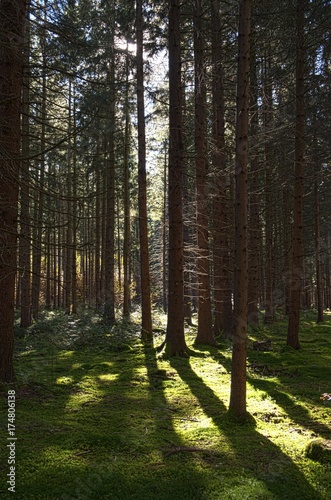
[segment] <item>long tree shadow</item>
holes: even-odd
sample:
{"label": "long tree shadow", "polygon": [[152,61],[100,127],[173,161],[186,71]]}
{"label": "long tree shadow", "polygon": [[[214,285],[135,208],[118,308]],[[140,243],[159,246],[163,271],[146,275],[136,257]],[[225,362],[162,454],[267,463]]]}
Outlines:
{"label": "long tree shadow", "polygon": [[173,359],[170,363],[197,398],[205,414],[210,418],[221,434],[225,436],[229,441],[238,461],[242,464],[243,469],[249,472],[257,479],[265,484],[273,498],[295,499],[300,498],[312,500],[325,498],[314,489],[299,469],[290,458],[280,450],[277,446],[264,436],[256,431],[253,425],[234,425],[229,419],[226,406],[195,372],[192,368],[189,361]]}
{"label": "long tree shadow", "polygon": [[278,406],[282,407],[284,411],[292,421],[308,430],[312,431],[327,439],[331,439],[331,430],[330,426],[318,422],[312,418],[307,409],[302,405],[295,402],[286,392],[282,391],[276,382],[272,380],[263,379],[259,379],[252,377],[248,377],[249,383],[255,388],[265,392],[275,401]]}

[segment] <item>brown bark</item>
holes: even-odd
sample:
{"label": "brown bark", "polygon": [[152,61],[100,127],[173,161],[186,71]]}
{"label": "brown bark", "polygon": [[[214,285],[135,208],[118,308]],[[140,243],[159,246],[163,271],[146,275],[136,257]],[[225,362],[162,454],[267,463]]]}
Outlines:
{"label": "brown bark", "polygon": [[257,328],[259,321],[258,313],[259,291],[259,271],[260,237],[261,233],[259,207],[260,207],[259,198],[259,166],[258,143],[259,136],[258,95],[258,88],[255,47],[251,47],[251,54],[250,83],[250,106],[251,110],[250,129],[250,135],[251,139],[250,146],[250,191],[249,210],[250,214],[249,221],[249,269],[248,280],[249,284],[248,297],[248,323]]}
{"label": "brown bark", "polygon": [[13,382],[14,377],[13,362],[13,336],[15,283],[16,267],[18,199],[18,189],[20,157],[20,113],[23,64],[23,46],[26,0],[3,0],[0,5],[0,162],[0,249],[0,319],[0,382]]}
{"label": "brown bark", "polygon": [[152,343],[153,339],[152,327],[151,306],[150,276],[149,263],[148,229],[147,220],[146,157],[145,116],[144,91],[144,74],[143,51],[143,27],[142,0],[137,0],[136,9],[137,60],[137,100],[138,122],[138,195],[139,220],[140,242],[140,260],[141,282],[142,331],[142,341]]}
{"label": "brown bark", "polygon": [[314,189],[315,221],[315,249],[316,271],[316,291],[317,319],[317,323],[320,323],[324,321],[323,305],[322,286],[321,254],[321,249],[320,218],[319,186],[318,188],[319,180],[318,172],[316,170],[314,180]]}
{"label": "brown bark", "polygon": [[239,6],[238,60],[237,89],[236,151],[235,174],[236,185],[235,202],[235,274],[234,297],[234,323],[231,380],[231,388],[229,410],[235,417],[240,418],[245,416],[246,412],[246,362],[247,320],[247,302],[248,282],[247,247],[248,199],[247,176],[248,146],[248,126],[249,92],[250,48],[251,0],[241,0]]}
{"label": "brown bark", "polygon": [[127,51],[126,72],[126,85],[125,108],[125,120],[124,169],[124,230],[123,253],[123,316],[129,320],[130,314],[130,246],[131,248],[130,239],[130,198],[129,185],[130,181],[129,158],[130,136],[130,124],[129,101],[129,60],[128,53]]}
{"label": "brown bark", "polygon": [[198,327],[197,336],[194,342],[202,344],[215,344],[212,327],[212,319],[210,289],[209,252],[209,247],[207,181],[208,168],[207,157],[206,130],[206,72],[204,58],[205,58],[203,38],[203,21],[201,0],[194,0],[194,45],[195,67],[195,158],[196,180],[196,199],[197,247],[197,260],[198,290]]}
{"label": "brown bark", "polygon": [[297,22],[296,45],[296,114],[295,137],[295,179],[294,190],[293,223],[292,262],[291,285],[291,292],[288,330],[287,337],[287,344],[295,349],[300,349],[299,333],[300,315],[301,287],[301,283],[303,268],[303,245],[302,241],[303,219],[303,175],[305,144],[305,99],[304,95],[305,91],[304,79],[305,73],[304,50],[304,36],[305,14],[306,0],[297,0]]}
{"label": "brown bark", "polygon": [[[115,243],[114,239],[115,229],[115,116],[115,70],[114,27],[114,4],[112,1],[111,12],[112,27],[110,25],[110,53],[109,68],[107,77],[110,88],[109,105],[109,133],[106,142],[108,153],[106,160],[106,202],[105,225],[105,246],[104,250],[105,254],[104,273],[105,278],[104,285],[104,319],[106,323],[110,324],[115,321],[115,297],[114,274],[114,261]],[[90,293],[88,298],[90,301]]]}
{"label": "brown bark", "polygon": [[30,262],[31,256],[31,245],[30,238],[31,234],[30,219],[30,184],[29,161],[29,99],[30,95],[29,88],[30,84],[29,73],[29,31],[28,24],[25,35],[24,54],[24,69],[22,99],[22,146],[21,179],[20,204],[21,205],[20,218],[20,290],[21,296],[20,300],[21,312],[20,326],[27,329],[31,324],[31,303],[30,305],[31,295],[30,291],[31,285],[31,266]]}
{"label": "brown bark", "polygon": [[273,270],[274,265],[273,258],[274,245],[273,222],[273,213],[274,209],[272,199],[272,186],[274,179],[272,168],[272,153],[269,136],[270,137],[272,122],[272,83],[269,76],[270,72],[270,57],[266,55],[264,63],[263,90],[263,125],[264,147],[265,177],[265,210],[266,214],[265,219],[265,253],[266,257],[265,268],[265,306],[264,323],[272,323],[274,319],[273,279],[274,275]]}
{"label": "brown bark", "polygon": [[183,255],[183,227],[182,196],[183,174],[182,168],[183,156],[182,117],[182,98],[183,92],[181,78],[180,22],[180,5],[179,0],[169,0],[169,106],[169,177],[168,197],[169,209],[169,265],[168,310],[165,354],[171,356],[178,355],[183,356],[187,354],[184,332],[184,304]]}
{"label": "brown bark", "polygon": [[213,181],[212,211],[213,243],[212,251],[213,255],[214,317],[213,332],[216,337],[223,331],[229,337],[232,333],[232,327],[233,317],[232,310],[230,276],[228,220],[229,202],[226,189],[226,177],[227,179],[225,144],[225,119],[223,74],[222,59],[222,42],[221,29],[220,0],[211,0],[212,14],[212,64],[213,68],[212,91],[213,115],[213,125],[212,132],[213,136],[212,149]]}

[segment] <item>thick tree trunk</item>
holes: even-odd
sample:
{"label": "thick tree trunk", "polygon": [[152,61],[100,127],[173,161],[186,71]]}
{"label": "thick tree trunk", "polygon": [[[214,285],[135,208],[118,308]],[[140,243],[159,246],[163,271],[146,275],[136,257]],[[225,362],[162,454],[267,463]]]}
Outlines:
{"label": "thick tree trunk", "polygon": [[146,161],[145,113],[144,94],[144,74],[143,51],[143,27],[142,0],[137,0],[136,11],[137,56],[137,100],[138,122],[138,197],[139,219],[140,241],[140,260],[141,282],[142,327],[142,340],[148,343],[152,343],[153,339],[152,327],[150,277],[147,214]]}
{"label": "thick tree trunk", "polygon": [[187,353],[184,332],[184,294],[183,265],[183,224],[182,201],[183,171],[182,104],[181,60],[180,39],[180,0],[169,0],[169,95],[170,99],[169,120],[170,135],[169,140],[169,186],[168,190],[169,216],[169,264],[168,309],[165,354],[169,356],[179,355],[184,357]]}
{"label": "thick tree trunk", "polygon": [[247,246],[248,202],[247,172],[248,152],[248,127],[249,93],[250,47],[251,0],[241,0],[239,6],[238,60],[237,87],[237,111],[236,134],[236,151],[235,174],[236,185],[235,204],[235,276],[234,299],[234,323],[231,380],[231,388],[229,410],[234,416],[240,418],[245,416],[246,412],[246,358],[247,322],[248,264]]}
{"label": "thick tree trunk", "polygon": [[23,61],[23,47],[26,0],[2,0],[0,6],[0,147],[0,245],[1,249],[0,258],[0,363],[0,382],[13,382],[14,378],[13,361],[13,346],[14,304],[17,248],[18,187],[20,159],[20,114]]}
{"label": "thick tree trunk", "polygon": [[195,66],[195,157],[196,179],[196,204],[197,244],[198,248],[197,257],[198,293],[198,330],[195,342],[202,344],[215,344],[212,327],[212,318],[210,288],[209,253],[209,246],[207,180],[208,167],[207,158],[206,127],[206,79],[205,58],[203,38],[203,26],[202,7],[201,0],[194,0],[194,44]]}
{"label": "thick tree trunk", "polygon": [[223,70],[222,63],[222,42],[221,29],[220,0],[211,0],[212,23],[212,64],[213,68],[212,89],[213,121],[212,134],[213,134],[212,153],[213,177],[212,208],[213,246],[213,259],[214,313],[213,332],[215,337],[223,331],[228,336],[232,335],[233,317],[231,300],[230,283],[229,240],[228,222],[229,202],[226,189],[226,180],[227,174],[226,170],[224,100]]}
{"label": "thick tree trunk", "polygon": [[305,14],[306,0],[297,0],[297,20],[296,49],[296,115],[295,138],[295,177],[294,192],[293,225],[292,262],[291,285],[291,292],[288,330],[287,337],[287,344],[295,349],[300,349],[299,333],[301,290],[301,283],[303,267],[303,244],[302,240],[303,220],[303,175],[305,144],[304,142],[305,126],[305,88],[304,79],[305,73],[304,36]]}

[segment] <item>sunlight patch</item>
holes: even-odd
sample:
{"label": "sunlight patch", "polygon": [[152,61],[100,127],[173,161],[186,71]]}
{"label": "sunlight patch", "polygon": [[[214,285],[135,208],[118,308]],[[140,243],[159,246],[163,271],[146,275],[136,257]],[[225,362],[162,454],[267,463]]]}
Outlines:
{"label": "sunlight patch", "polygon": [[114,373],[116,374],[112,373],[113,374],[105,374],[99,375],[98,374],[97,379],[103,382],[108,381],[106,382],[111,382],[117,380],[119,375],[120,374]]}

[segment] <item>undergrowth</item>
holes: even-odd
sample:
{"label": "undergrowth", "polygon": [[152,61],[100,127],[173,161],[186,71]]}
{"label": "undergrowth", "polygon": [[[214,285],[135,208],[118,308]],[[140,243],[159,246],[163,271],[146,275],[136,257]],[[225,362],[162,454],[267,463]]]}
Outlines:
{"label": "undergrowth", "polygon": [[[117,500],[302,499],[331,499],[331,467],[327,452],[331,438],[331,406],[320,395],[331,392],[331,319],[328,315],[325,323],[316,325],[310,316],[303,317],[300,334],[302,347],[299,352],[286,347],[286,323],[282,321],[249,331],[247,369],[247,406],[252,419],[247,424],[235,425],[227,414],[230,387],[231,343],[221,337],[218,347],[193,347],[196,327],[186,328],[187,344],[194,352],[189,359],[174,358],[167,361],[158,357],[156,348],[142,346],[140,339],[139,315],[133,315],[131,322],[118,322],[110,327],[102,323],[102,318],[89,312],[73,317],[53,312],[44,314],[41,320],[25,331],[16,327],[15,356],[16,384],[9,387],[16,391],[16,498],[26,500],[43,500],[106,499]],[[10,498],[7,481],[8,467],[7,424],[3,428],[0,461],[0,498]],[[164,319],[155,313],[155,347],[164,339]],[[7,422],[7,386],[1,386],[1,422]],[[253,349],[254,342],[270,339],[270,351],[257,351]],[[323,443],[323,451],[316,453],[316,443]]]}

